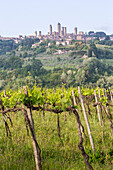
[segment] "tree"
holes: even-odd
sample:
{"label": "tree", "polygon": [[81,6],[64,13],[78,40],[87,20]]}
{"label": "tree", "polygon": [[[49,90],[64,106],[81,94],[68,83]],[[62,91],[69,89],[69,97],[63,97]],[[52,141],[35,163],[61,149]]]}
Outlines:
{"label": "tree", "polygon": [[15,54],[15,51],[12,51],[12,56],[15,56],[16,52]]}
{"label": "tree", "polygon": [[106,37],[106,33],[102,32],[96,32],[96,36],[99,37]]}
{"label": "tree", "polygon": [[90,47],[88,50],[88,57],[92,57],[92,49]]}
{"label": "tree", "polygon": [[91,42],[90,47],[92,51],[93,53],[94,51],[94,54],[97,58],[98,56],[98,54],[96,45],[93,43],[92,44]]}
{"label": "tree", "polygon": [[22,68],[22,62],[20,57],[16,56],[12,56],[7,60],[6,60],[4,65],[4,69],[8,69],[8,68],[12,70],[14,69],[21,68]]}
{"label": "tree", "polygon": [[89,30],[88,35],[94,35],[94,31],[90,31]]}
{"label": "tree", "polygon": [[27,52],[24,52],[23,57],[24,58],[28,57],[28,56]]}
{"label": "tree", "polygon": [[33,57],[32,62],[31,66],[30,64],[24,67],[23,70],[25,76],[28,75],[28,70],[30,72],[33,77],[38,76],[39,76],[39,74],[40,70],[43,65],[40,60],[34,58]]}
{"label": "tree", "polygon": [[110,36],[107,35],[105,38],[105,40],[110,40]]}

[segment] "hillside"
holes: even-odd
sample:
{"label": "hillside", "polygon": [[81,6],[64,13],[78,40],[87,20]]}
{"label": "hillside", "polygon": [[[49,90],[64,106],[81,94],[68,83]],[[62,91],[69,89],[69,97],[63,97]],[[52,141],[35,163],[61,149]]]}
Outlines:
{"label": "hillside", "polygon": [[41,86],[53,87],[57,86],[61,86],[62,83],[65,83],[67,87],[72,86],[81,85],[85,85],[90,87],[99,85],[105,87],[112,85],[113,79],[113,69],[112,65],[113,61],[113,47],[109,45],[104,45],[96,42],[92,42],[86,43],[78,41],[72,41],[72,44],[64,46],[62,45],[56,45],[54,41],[53,44],[49,46],[49,39],[44,42],[40,43],[38,39],[24,39],[20,44],[16,44],[16,46],[14,42],[4,42],[0,43],[0,49],[2,50],[0,54],[0,89],[4,88],[12,88],[14,89],[29,83],[29,82],[36,83]]}

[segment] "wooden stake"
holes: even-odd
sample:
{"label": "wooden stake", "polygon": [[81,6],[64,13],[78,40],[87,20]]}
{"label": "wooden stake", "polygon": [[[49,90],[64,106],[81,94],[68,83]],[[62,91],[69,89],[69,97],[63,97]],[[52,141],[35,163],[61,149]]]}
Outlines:
{"label": "wooden stake", "polygon": [[95,152],[95,148],[93,140],[91,133],[90,127],[88,119],[85,108],[82,96],[81,91],[79,85],[78,87],[78,91],[80,99],[82,106],[83,111],[86,124],[87,128],[90,141],[93,152]]}
{"label": "wooden stake", "polygon": [[[80,123],[80,130],[81,128],[82,137],[85,137],[83,136],[87,137],[86,136],[84,128],[81,122]],[[73,101],[74,106],[76,106],[77,105],[74,93],[73,89],[72,91]],[[77,111],[79,117],[79,114],[78,109],[74,109]],[[83,135],[84,133],[84,136]]]}
{"label": "wooden stake", "polygon": [[[103,122],[103,126],[105,122],[104,121],[104,117],[102,111],[102,106],[100,105],[101,117]],[[100,87],[98,91],[99,93],[99,100],[101,98],[100,89]]]}
{"label": "wooden stake", "polygon": [[[101,120],[99,108],[98,104],[96,107],[97,107],[98,118],[99,120],[100,125],[102,125]],[[95,98],[96,103],[98,103],[96,92],[96,90],[94,90]]]}
{"label": "wooden stake", "polygon": [[[89,157],[87,153],[86,155],[86,153],[83,146],[83,136],[81,131],[81,127],[82,125],[80,119],[79,114],[77,109],[74,109],[73,112],[76,118],[78,131],[79,132],[79,136],[80,138],[78,146],[81,151],[82,154],[84,158],[86,164],[89,169],[89,170],[93,170],[93,168],[90,164],[89,161]],[[74,94],[74,92],[72,89],[72,94],[73,98],[72,103],[74,107],[76,103],[76,102]]]}
{"label": "wooden stake", "polygon": [[[112,116],[110,112],[109,106],[107,105],[106,104],[105,108],[108,115],[112,118]],[[107,92],[105,88],[105,96],[107,99],[108,95],[107,97]]]}
{"label": "wooden stake", "polygon": [[[34,124],[33,117],[32,116],[32,112],[30,106],[27,106],[27,116],[26,114],[27,117],[29,126],[31,133],[33,145],[34,153],[36,166],[36,170],[42,170],[41,159],[41,151],[37,142],[35,133]],[[24,92],[27,98],[29,97],[28,94],[27,88],[25,85],[24,90]]]}

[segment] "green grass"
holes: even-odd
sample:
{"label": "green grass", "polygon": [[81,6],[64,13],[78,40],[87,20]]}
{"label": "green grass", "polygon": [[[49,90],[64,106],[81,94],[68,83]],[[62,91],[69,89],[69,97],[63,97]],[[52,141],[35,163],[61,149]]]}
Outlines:
{"label": "green grass", "polygon": [[[72,59],[74,58],[69,56],[70,52],[68,52],[63,54],[57,55],[53,55],[55,54],[49,55],[45,53],[44,53],[37,55],[37,59],[41,60],[42,63],[44,68],[46,69],[50,69],[52,70],[54,68],[60,68],[58,67],[63,68],[75,68],[78,63],[79,65],[79,59]],[[59,62],[57,58],[58,58],[59,56],[60,60]]]}
{"label": "green grass", "polygon": [[[45,122],[43,119],[42,113],[37,112],[33,112],[33,115],[37,140],[41,149],[42,160],[42,164],[43,170],[86,170],[87,168],[84,162],[84,159],[78,147],[79,138],[78,133],[75,116],[73,114],[69,115],[67,112],[67,120],[68,121],[64,122],[64,113],[60,114],[61,137],[61,141],[57,135],[57,118],[56,114],[47,112],[45,116]],[[16,113],[16,115],[11,114],[11,115],[14,125],[11,129],[12,135],[12,139],[6,137],[3,121],[0,121],[0,170],[35,170],[35,165],[32,144],[31,136],[27,136],[24,119],[22,113]],[[89,121],[91,126],[92,134],[94,141],[96,150],[95,155],[93,154],[88,137],[84,139],[84,143],[85,151],[89,154],[90,158],[90,162],[94,169],[102,169],[102,170],[106,169],[110,170],[113,169],[113,138],[108,120],[106,120],[104,131],[103,135],[103,127],[100,127],[97,116],[94,109],[92,107],[92,119],[89,115]],[[86,135],[87,133],[86,125],[85,125],[83,113],[80,112],[80,116],[85,129]]]}

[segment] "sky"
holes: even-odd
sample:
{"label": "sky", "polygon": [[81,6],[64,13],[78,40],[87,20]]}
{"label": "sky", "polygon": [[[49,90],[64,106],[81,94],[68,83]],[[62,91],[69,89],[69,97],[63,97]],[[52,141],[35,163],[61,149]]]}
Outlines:
{"label": "sky", "polygon": [[113,0],[0,0],[0,34],[1,36],[18,37],[18,35],[33,35],[35,31],[42,31],[42,34],[47,34],[49,30],[49,25],[51,24],[53,28],[53,31],[57,31],[57,23],[60,22],[62,26],[66,26],[67,28],[67,32],[69,33],[74,32],[74,27],[78,27],[78,31],[82,31],[87,32],[94,30],[92,31],[103,31],[107,33],[108,34],[113,34]]}

